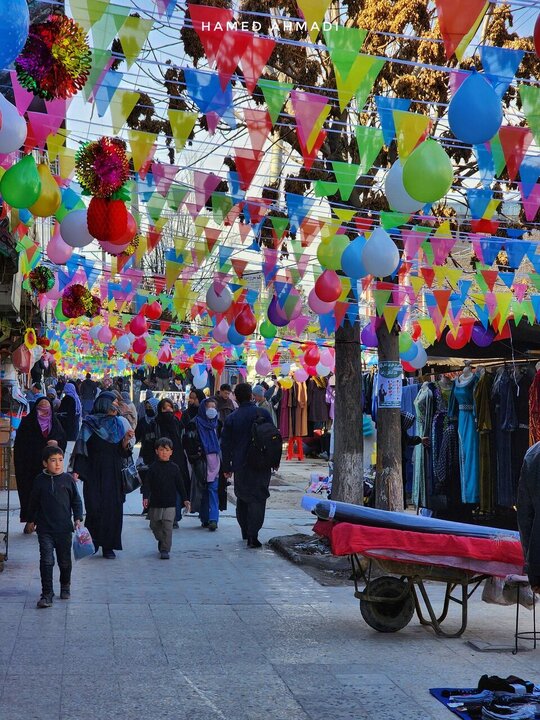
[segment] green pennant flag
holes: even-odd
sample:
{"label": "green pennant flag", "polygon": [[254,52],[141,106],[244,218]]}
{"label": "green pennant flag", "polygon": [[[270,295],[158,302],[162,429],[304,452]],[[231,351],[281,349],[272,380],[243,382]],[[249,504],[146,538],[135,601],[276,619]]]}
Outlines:
{"label": "green pennant flag", "polygon": [[269,114],[273,124],[275,124],[280,113],[290,92],[294,86],[293,84],[265,79],[259,79],[258,84],[262,91],[267,105]]}
{"label": "green pennant flag", "polygon": [[529,85],[519,85],[519,92],[522,103],[523,110],[529,126],[534,136],[536,143],[540,145],[540,90],[537,86]]}
{"label": "green pennant flag", "polygon": [[280,217],[268,216],[271,222],[275,233],[279,241],[282,239],[286,229],[289,223],[289,219]]}
{"label": "green pennant flag", "polygon": [[407,214],[396,212],[380,212],[380,223],[384,230],[388,230],[393,228],[397,228],[407,222],[410,216]]}
{"label": "green pennant flag", "polygon": [[485,293],[489,291],[489,289],[485,279],[481,272],[477,272],[475,276],[475,279],[478,286],[481,292]]}
{"label": "green pennant flag", "polygon": [[434,264],[434,252],[430,242],[427,240],[421,245],[421,249],[422,249],[426,257],[426,259],[430,266]]}
{"label": "green pennant flag", "polygon": [[315,197],[326,197],[334,195],[338,190],[338,183],[329,181],[318,180],[314,182],[313,188]]}
{"label": "green pennant flag", "polygon": [[346,79],[358,55],[368,31],[360,28],[342,26],[333,24],[330,30],[324,30],[324,36],[328,52],[335,68],[340,74],[343,79]]}
{"label": "green pennant flag", "polygon": [[163,208],[167,199],[159,193],[155,191],[150,198],[147,203],[147,211],[149,216],[155,224],[162,214]]}
{"label": "green pennant flag", "polygon": [[376,310],[378,315],[381,316],[386,305],[389,299],[392,292],[391,290],[374,290],[373,295],[375,300]]}
{"label": "green pennant flag", "polygon": [[91,29],[94,24],[101,18],[106,11],[109,4],[107,0],[70,0],[70,7],[73,18],[87,32]]}
{"label": "green pennant flag", "polygon": [[187,186],[180,184],[172,184],[167,195],[167,202],[171,210],[176,212],[179,208],[187,194],[188,194],[190,190]]}
{"label": "green pennant flag", "polygon": [[87,81],[82,91],[86,101],[88,102],[90,97],[93,93],[95,85],[103,73],[112,56],[111,50],[103,50],[95,47],[92,51],[91,70]]}
{"label": "green pennant flag", "polygon": [[341,110],[344,110],[352,98],[356,95],[359,111],[363,108],[364,104],[372,89],[375,81],[384,64],[385,61],[369,55],[362,54],[357,56],[345,79],[336,68],[335,72],[336,78],[336,86]]}
{"label": "green pennant flag", "polygon": [[342,201],[346,201],[350,198],[360,171],[360,165],[352,164],[344,162],[332,161],[332,166]]}
{"label": "green pennant flag", "polygon": [[92,32],[93,43],[92,44],[94,48],[104,49],[108,48],[112,41],[116,36],[123,25],[129,14],[129,8],[118,5],[111,4],[98,22],[93,25]]}
{"label": "green pennant flag", "polygon": [[540,274],[536,273],[530,273],[529,277],[531,282],[534,284],[536,290],[540,292]]}
{"label": "green pennant flag", "polygon": [[493,159],[494,163],[495,175],[497,178],[502,172],[506,164],[506,160],[504,156],[504,152],[499,138],[498,133],[490,140],[490,146]]}
{"label": "green pennant flag", "polygon": [[231,197],[225,194],[216,192],[211,195],[213,217],[216,224],[221,225],[224,221],[225,218],[229,213],[233,206],[233,201]]}
{"label": "green pennant flag", "polygon": [[360,125],[356,127],[356,138],[360,157],[359,174],[364,175],[368,173],[382,148],[384,142],[382,129]]}

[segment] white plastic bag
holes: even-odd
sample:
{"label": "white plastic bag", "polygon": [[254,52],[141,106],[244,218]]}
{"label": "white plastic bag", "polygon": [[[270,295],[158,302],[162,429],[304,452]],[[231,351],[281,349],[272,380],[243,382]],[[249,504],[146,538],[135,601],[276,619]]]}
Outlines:
{"label": "white plastic bag", "polygon": [[75,531],[73,539],[73,549],[74,557],[76,561],[95,553],[95,549],[92,538],[88,530],[83,526],[79,526]]}

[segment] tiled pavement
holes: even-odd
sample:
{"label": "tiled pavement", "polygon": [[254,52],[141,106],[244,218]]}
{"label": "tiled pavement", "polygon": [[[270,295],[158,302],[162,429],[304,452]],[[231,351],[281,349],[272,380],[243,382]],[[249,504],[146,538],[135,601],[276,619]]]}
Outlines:
{"label": "tiled pavement", "polygon": [[[202,530],[195,518],[186,518],[175,533],[171,561],[159,561],[147,522],[137,514],[139,498],[134,494],[126,508],[124,550],[114,562],[96,556],[82,561],[74,567],[72,601],[57,601],[49,611],[34,608],[39,592],[37,537],[22,535],[16,522],[5,572],[0,575],[0,720],[155,720],[341,720],[357,718],[380,720],[448,720],[452,715],[428,695],[429,686],[473,686],[483,672],[540,679],[540,652],[482,654],[474,651],[461,640],[440,640],[413,620],[405,630],[393,635],[378,634],[364,624],[350,588],[326,588],[269,550],[246,550],[230,510],[222,519],[217,534]],[[509,644],[512,635],[513,609],[490,606],[473,599],[466,638]],[[301,511],[270,510],[262,537],[308,530],[311,518]]]}

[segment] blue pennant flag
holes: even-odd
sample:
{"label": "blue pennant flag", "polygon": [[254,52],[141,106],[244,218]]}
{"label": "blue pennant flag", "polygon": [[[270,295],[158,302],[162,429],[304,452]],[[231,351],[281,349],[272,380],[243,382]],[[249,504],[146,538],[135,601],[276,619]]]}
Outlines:
{"label": "blue pennant flag", "polygon": [[117,71],[109,70],[106,75],[101,84],[94,95],[98,116],[103,117],[107,111],[114,95],[120,84],[123,78],[123,73]]}
{"label": "blue pennant flag", "polygon": [[396,134],[395,126],[393,116],[393,110],[398,110],[407,111],[411,104],[411,100],[404,98],[392,98],[384,96],[375,96],[375,101],[380,120],[385,145],[390,145]]}
{"label": "blue pennant flag", "polygon": [[502,98],[513,80],[516,72],[526,51],[518,49],[505,48],[484,45],[479,47],[481,61],[487,78],[492,84],[497,95]]}

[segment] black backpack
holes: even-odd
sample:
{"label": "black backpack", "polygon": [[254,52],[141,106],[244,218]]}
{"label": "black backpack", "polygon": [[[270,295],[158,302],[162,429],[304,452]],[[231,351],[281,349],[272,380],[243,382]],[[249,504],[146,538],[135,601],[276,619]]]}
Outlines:
{"label": "black backpack", "polygon": [[254,469],[264,470],[277,469],[280,464],[282,453],[282,438],[281,434],[274,424],[258,413],[251,427],[251,439],[248,448],[246,459],[246,465]]}

